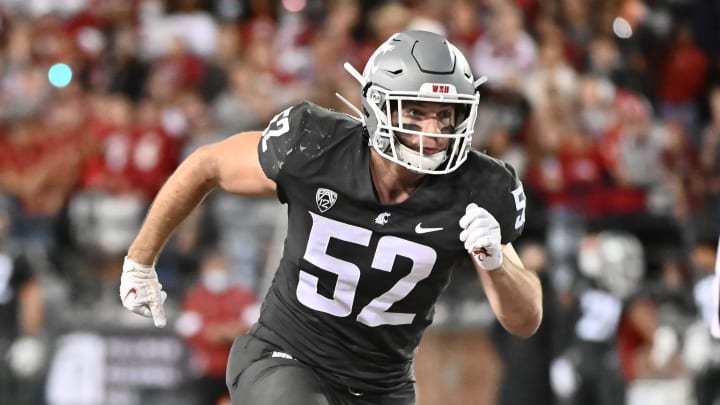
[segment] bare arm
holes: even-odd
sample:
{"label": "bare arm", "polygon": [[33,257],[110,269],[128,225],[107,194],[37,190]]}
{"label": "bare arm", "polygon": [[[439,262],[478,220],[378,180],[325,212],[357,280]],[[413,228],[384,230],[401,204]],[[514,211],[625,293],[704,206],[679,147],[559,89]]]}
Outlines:
{"label": "bare arm", "polygon": [[247,132],[234,135],[220,142],[199,148],[184,160],[163,186],[155,198],[144,222],[128,251],[128,257],[138,263],[153,264],[164,245],[178,225],[197,207],[209,192],[218,187],[227,192],[250,196],[262,196],[271,195],[275,190],[275,183],[266,177],[260,165],[257,154],[257,146],[262,132]]}
{"label": "bare arm", "polygon": [[19,307],[20,329],[21,334],[25,336],[38,336],[42,330],[44,322],[44,309],[42,288],[39,281],[34,278],[21,287],[18,298],[20,303]]}
{"label": "bare arm", "polygon": [[512,244],[507,244],[502,247],[503,263],[497,270],[488,271],[481,268],[471,254],[471,259],[477,271],[487,297],[498,319],[507,331],[519,336],[528,337],[534,334],[539,327],[543,317],[542,296],[542,290],[538,276],[532,271],[525,268]]}

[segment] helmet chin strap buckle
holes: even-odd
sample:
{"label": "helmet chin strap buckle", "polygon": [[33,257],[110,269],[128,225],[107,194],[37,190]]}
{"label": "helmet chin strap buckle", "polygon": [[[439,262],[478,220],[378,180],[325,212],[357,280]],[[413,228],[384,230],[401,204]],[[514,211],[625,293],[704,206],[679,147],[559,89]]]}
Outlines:
{"label": "helmet chin strap buckle", "polygon": [[374,139],[375,147],[381,151],[386,152],[390,145],[389,140],[385,138],[379,137],[375,137]]}

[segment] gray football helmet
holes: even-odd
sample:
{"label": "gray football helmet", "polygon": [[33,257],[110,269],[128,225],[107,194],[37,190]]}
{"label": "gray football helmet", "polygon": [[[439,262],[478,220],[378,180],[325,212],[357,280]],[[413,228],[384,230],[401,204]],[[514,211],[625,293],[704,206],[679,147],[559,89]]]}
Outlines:
{"label": "gray football helmet", "polygon": [[[394,35],[378,48],[369,59],[361,76],[353,67],[346,63],[345,67],[361,84],[361,101],[362,111],[355,109],[369,132],[369,144],[383,157],[414,171],[429,174],[442,174],[454,171],[466,160],[471,144],[477,113],[479,98],[478,87],[486,81],[485,77],[475,80],[469,64],[463,54],[443,36],[425,31],[404,31]],[[455,122],[449,133],[431,133],[405,128],[401,114],[397,114],[396,123],[391,119],[392,113],[402,111],[404,102],[433,102],[455,105]],[[418,136],[421,151],[424,137],[450,138],[447,150],[428,155],[403,145],[396,136],[397,132]]]}

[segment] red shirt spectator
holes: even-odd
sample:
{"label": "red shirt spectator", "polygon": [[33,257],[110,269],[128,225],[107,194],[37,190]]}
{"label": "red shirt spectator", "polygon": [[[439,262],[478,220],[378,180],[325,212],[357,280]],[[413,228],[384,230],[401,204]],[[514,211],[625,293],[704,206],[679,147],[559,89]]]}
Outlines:
{"label": "red shirt spectator", "polygon": [[183,311],[176,325],[176,330],[185,340],[191,352],[191,366],[197,378],[198,391],[203,398],[198,398],[200,404],[216,404],[219,399],[228,395],[225,380],[226,367],[232,343],[237,336],[245,332],[256,319],[258,312],[256,304],[257,300],[253,293],[232,282],[227,260],[220,252],[214,251],[203,258],[198,280],[190,289],[183,300]]}
{"label": "red shirt spectator", "polygon": [[112,120],[94,123],[94,131],[95,153],[84,166],[81,184],[81,188],[100,189],[114,194],[139,193],[148,204],[162,184],[178,164],[180,144],[178,140],[168,135],[159,124],[148,120],[143,120],[138,124],[129,123],[134,119],[134,112],[127,99],[117,98],[109,101],[108,115],[113,116]]}
{"label": "red shirt spectator", "polygon": [[256,302],[255,296],[250,292],[238,286],[230,286],[221,291],[214,291],[205,284],[198,284],[190,289],[184,300],[183,307],[184,315],[197,316],[202,324],[196,333],[187,336],[187,343],[191,347],[193,355],[193,363],[203,375],[219,376],[224,377],[229,353],[233,339],[247,328],[243,315],[246,309]]}
{"label": "red shirt spectator", "polygon": [[528,168],[527,181],[534,189],[541,193],[546,203],[552,207],[567,207],[579,212],[585,212],[593,209],[587,205],[604,189],[604,171],[600,155],[589,136],[580,132],[573,132],[566,135],[556,154],[539,160]]}
{"label": "red shirt spectator", "polygon": [[704,89],[709,69],[709,63],[707,55],[694,43],[691,32],[685,27],[680,26],[677,30],[674,42],[664,59],[665,60],[659,72],[659,79],[658,98],[663,101],[673,103],[681,103],[694,102]]}
{"label": "red shirt spectator", "polygon": [[83,136],[82,125],[85,120],[78,114],[67,115],[77,104],[70,102],[63,102],[55,105],[47,111],[48,122],[44,123],[31,119],[16,122],[0,146],[0,185],[18,198],[24,211],[34,214],[55,215],[61,210],[66,201],[68,194],[75,185],[79,168],[83,158]]}

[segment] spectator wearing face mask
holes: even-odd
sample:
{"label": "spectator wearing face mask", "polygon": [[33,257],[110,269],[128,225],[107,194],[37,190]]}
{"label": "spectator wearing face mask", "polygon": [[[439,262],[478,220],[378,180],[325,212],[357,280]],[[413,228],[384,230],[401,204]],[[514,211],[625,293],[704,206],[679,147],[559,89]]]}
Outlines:
{"label": "spectator wearing face mask", "polygon": [[189,289],[183,300],[183,310],[176,324],[177,333],[183,337],[190,351],[190,369],[196,379],[197,387],[198,404],[217,405],[228,395],[225,383],[225,369],[230,349],[234,338],[247,330],[248,326],[254,322],[258,312],[256,295],[232,280],[229,272],[227,259],[218,251],[211,251],[202,258],[197,280]]}

